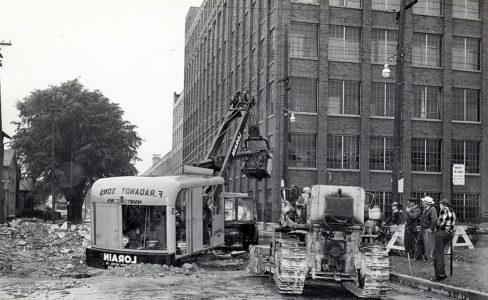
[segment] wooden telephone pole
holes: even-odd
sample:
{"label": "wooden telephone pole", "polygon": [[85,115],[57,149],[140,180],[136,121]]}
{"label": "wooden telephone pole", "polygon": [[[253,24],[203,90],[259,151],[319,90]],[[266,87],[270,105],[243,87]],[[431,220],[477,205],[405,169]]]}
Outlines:
{"label": "wooden telephone pole", "polygon": [[[5,196],[3,178],[3,170],[4,150],[3,139],[5,135],[3,131],[2,121],[1,100],[1,79],[0,82],[0,140],[1,144],[0,151],[0,160],[1,164],[0,177],[0,224],[6,223],[7,213],[6,200]],[[11,42],[0,41],[0,46],[12,46]],[[2,67],[2,61],[1,61],[3,57],[0,52],[0,67]]]}
{"label": "wooden telephone pole", "polygon": [[396,74],[395,95],[394,118],[393,155],[392,170],[393,168],[392,181],[392,202],[400,202],[399,196],[398,183],[402,176],[401,172],[402,166],[401,167],[402,151],[402,129],[403,125],[402,118],[403,98],[404,88],[404,68],[405,46],[405,33],[406,11],[418,2],[418,0],[414,0],[407,4],[406,5],[406,0],[400,0],[400,9],[397,14],[397,18],[399,26],[398,33],[396,60]]}

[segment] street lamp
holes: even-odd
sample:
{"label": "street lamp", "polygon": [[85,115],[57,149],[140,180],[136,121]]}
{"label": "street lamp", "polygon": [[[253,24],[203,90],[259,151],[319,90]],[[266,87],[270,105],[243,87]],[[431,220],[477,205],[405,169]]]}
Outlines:
{"label": "street lamp", "polygon": [[391,73],[389,67],[389,66],[386,62],[384,65],[384,68],[382,72],[382,76],[385,78],[389,78]]}
{"label": "street lamp", "polygon": [[284,116],[290,116],[289,119],[289,120],[291,123],[295,123],[296,121],[295,113],[294,112],[289,110],[285,108],[284,109]]}

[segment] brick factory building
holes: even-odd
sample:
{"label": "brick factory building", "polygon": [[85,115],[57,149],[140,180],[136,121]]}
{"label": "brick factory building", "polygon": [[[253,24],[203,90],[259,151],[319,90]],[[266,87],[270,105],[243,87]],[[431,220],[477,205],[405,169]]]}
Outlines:
{"label": "brick factory building", "polygon": [[[399,7],[399,0],[209,0],[190,10],[186,19],[184,97],[183,162],[189,164],[203,158],[226,111],[229,98],[238,90],[248,90],[256,97],[257,105],[253,121],[260,124],[261,134],[270,140],[273,153],[273,178],[257,182],[243,177],[235,163],[226,190],[251,193],[257,197],[259,218],[264,221],[277,221],[280,213],[280,181],[285,178],[287,186],[296,185],[301,188],[315,184],[357,185],[374,194],[388,214],[391,193],[395,60],[389,60],[391,77],[382,78],[383,66],[396,52],[398,26],[395,12]],[[438,200],[442,197],[450,198],[460,221],[477,222],[480,212],[488,211],[488,179],[488,152],[488,123],[484,116],[488,116],[488,1],[474,0],[419,0],[413,9],[408,9],[406,25],[405,87],[403,96],[402,173],[404,180],[403,202],[410,197],[420,198],[426,193]],[[467,171],[465,186],[455,186],[451,194],[450,175],[451,163],[464,163]],[[297,121],[290,122],[291,111]]]}

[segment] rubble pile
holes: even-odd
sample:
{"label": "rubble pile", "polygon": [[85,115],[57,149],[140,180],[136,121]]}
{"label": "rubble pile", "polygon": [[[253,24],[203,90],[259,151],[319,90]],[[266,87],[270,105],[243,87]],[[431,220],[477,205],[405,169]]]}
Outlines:
{"label": "rubble pile", "polygon": [[118,266],[109,267],[106,271],[101,274],[101,277],[148,277],[155,278],[169,276],[179,276],[190,275],[198,273],[198,269],[196,265],[188,263],[186,263],[180,268],[171,266],[155,264],[134,264]]}
{"label": "rubble pile", "polygon": [[35,218],[30,219],[15,219],[6,225],[0,225],[0,276],[15,276],[37,278],[47,278],[69,276],[77,273],[87,271],[84,262],[85,259],[84,248],[90,244],[90,235],[88,226],[84,225],[72,225],[68,227],[66,222],[61,225],[44,222]]}

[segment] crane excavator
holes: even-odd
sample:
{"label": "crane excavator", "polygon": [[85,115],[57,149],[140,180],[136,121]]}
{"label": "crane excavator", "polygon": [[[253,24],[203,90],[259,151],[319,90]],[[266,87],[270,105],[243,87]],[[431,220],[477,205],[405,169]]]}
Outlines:
{"label": "crane excavator", "polygon": [[[89,266],[104,267],[115,265],[141,263],[156,263],[174,265],[189,256],[221,246],[225,244],[225,219],[224,200],[221,196],[225,182],[235,159],[241,159],[241,171],[249,178],[260,180],[270,176],[269,170],[271,154],[268,141],[259,134],[258,125],[249,125],[248,136],[241,147],[244,132],[256,100],[247,92],[236,92],[230,101],[228,111],[204,159],[191,166],[183,166],[182,175],[174,176],[150,177],[131,176],[104,178],[97,180],[93,185],[90,192],[90,204],[92,245],[86,248],[86,261]],[[232,135],[228,148],[223,149],[223,144],[236,121],[236,128]],[[244,226],[245,230],[241,235],[254,235],[255,231],[249,230],[249,226]],[[248,236],[244,236],[246,243],[253,239]]]}

